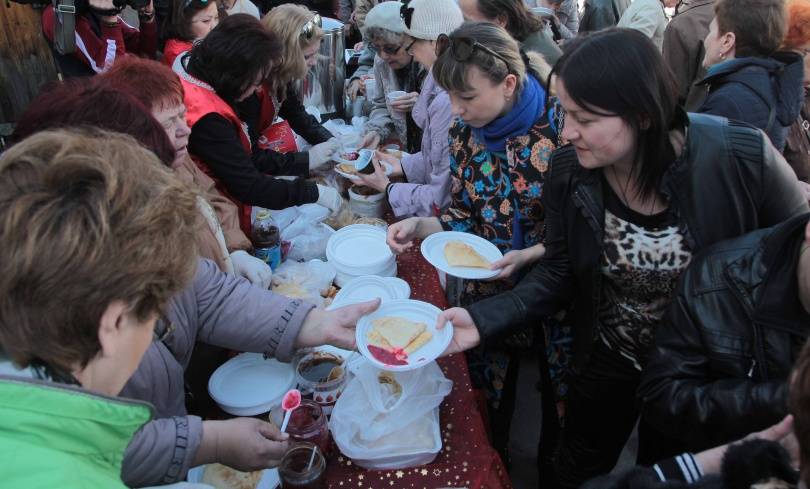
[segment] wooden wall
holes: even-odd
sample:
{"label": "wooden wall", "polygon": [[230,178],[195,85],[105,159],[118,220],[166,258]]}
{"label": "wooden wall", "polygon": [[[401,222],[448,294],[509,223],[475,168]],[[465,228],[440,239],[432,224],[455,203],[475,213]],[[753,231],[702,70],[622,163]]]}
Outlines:
{"label": "wooden wall", "polygon": [[19,4],[5,0],[0,0],[0,125],[6,125],[17,120],[31,99],[38,94],[41,85],[58,77],[50,49],[42,33],[40,19],[42,10],[34,9],[28,5]]}

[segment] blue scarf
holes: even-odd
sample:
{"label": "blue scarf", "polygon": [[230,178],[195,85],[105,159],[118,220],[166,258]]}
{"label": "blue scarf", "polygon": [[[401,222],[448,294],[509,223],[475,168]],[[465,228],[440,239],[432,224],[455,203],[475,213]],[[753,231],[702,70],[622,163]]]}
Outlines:
{"label": "blue scarf", "polygon": [[543,113],[546,94],[543,88],[534,76],[528,75],[521,93],[513,108],[505,115],[494,120],[482,128],[472,128],[476,140],[483,141],[490,152],[505,152],[506,139],[513,137],[527,134],[529,130]]}

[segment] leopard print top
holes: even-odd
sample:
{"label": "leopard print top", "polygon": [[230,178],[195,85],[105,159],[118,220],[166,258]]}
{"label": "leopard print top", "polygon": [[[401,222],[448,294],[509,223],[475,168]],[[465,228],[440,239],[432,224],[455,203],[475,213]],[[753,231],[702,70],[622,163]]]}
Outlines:
{"label": "leopard print top", "polygon": [[690,261],[691,253],[669,210],[653,216],[642,216],[625,207],[616,209],[608,196],[605,214],[605,227],[601,271],[603,276],[599,316],[599,334],[602,341],[609,347],[631,361],[639,371],[653,342],[655,329],[660,322],[668,306],[678,278]]}

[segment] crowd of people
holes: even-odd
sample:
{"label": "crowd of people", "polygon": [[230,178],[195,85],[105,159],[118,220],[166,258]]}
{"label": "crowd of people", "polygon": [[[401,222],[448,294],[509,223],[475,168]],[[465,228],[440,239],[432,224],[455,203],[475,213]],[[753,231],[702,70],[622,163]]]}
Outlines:
{"label": "crowd of people", "polygon": [[[490,281],[445,278],[448,303],[437,324],[453,323],[455,336],[445,354],[465,353],[474,385],[486,393],[496,447],[502,449],[517,396],[513,384],[519,357],[530,351],[541,363],[543,414],[525,422],[543,425],[537,463],[542,488],[809,487],[810,481],[810,229],[810,0],[586,0],[580,10],[574,0],[420,0],[398,1],[152,0],[129,16],[109,0],[89,0],[76,7],[75,53],[53,53],[64,79],[45,86],[17,122],[8,148],[0,156],[0,375],[0,485],[11,487],[146,487],[179,483],[194,466],[218,462],[243,471],[275,466],[289,447],[288,436],[260,418],[204,420],[186,404],[187,379],[201,375],[193,354],[211,346],[290,360],[299,348],[328,344],[353,349],[357,319],[378,307],[376,300],[330,311],[268,291],[273,270],[255,255],[250,237],[254,207],[277,210],[316,202],[336,215],[347,207],[342,188],[310,177],[327,169],[342,148],[339,136],[308,112],[297,88],[322,60],[323,15],[344,20],[344,34],[360,39],[358,67],[344,82],[347,99],[370,96],[358,146],[374,150],[373,172],[359,175],[359,184],[383,196],[393,215],[386,242],[398,254],[436,232],[455,231],[481,236],[503,252]],[[635,427],[638,431],[637,468],[609,475]],[[49,5],[42,13],[43,36],[54,44],[62,13]],[[267,145],[269,136],[280,129],[295,131],[303,145]],[[381,150],[392,142],[405,150],[399,157]]]}

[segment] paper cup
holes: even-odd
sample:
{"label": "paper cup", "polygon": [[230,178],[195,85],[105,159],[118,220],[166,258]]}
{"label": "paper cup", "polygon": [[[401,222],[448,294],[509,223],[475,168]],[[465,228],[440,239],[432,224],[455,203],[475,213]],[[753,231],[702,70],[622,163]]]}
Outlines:
{"label": "paper cup", "polygon": [[388,105],[389,111],[395,119],[403,120],[405,118],[405,114],[403,111],[399,111],[392,108],[392,102],[400,98],[408,95],[408,93],[404,91],[393,91],[386,94],[386,98]]}

